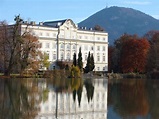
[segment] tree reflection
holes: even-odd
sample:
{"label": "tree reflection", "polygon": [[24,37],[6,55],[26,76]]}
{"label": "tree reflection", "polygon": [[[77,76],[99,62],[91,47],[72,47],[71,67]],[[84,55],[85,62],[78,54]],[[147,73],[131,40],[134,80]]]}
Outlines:
{"label": "tree reflection", "polygon": [[[116,88],[115,91],[117,91],[115,98],[112,98],[114,104],[114,108],[115,112],[122,116],[123,117],[131,117],[144,116],[148,115],[149,110],[149,106],[148,99],[145,87],[145,80],[137,79],[139,80],[131,79],[127,80],[123,80],[115,86],[112,87]],[[111,89],[112,91],[115,89]]]}
{"label": "tree reflection", "polygon": [[38,83],[34,83],[33,80],[13,79],[6,79],[4,80],[0,80],[0,118],[3,119],[34,119],[37,114],[38,110],[38,104],[39,104],[41,100],[39,96],[38,95],[39,91],[37,86],[36,84]]}
{"label": "tree reflection", "polygon": [[78,101],[79,107],[80,107],[82,95],[83,86],[80,86],[78,90],[77,91]]}
{"label": "tree reflection", "polygon": [[87,79],[84,84],[85,84],[86,89],[87,93],[87,96],[88,102],[89,102],[91,98],[92,101],[94,92],[94,87],[91,79]]}
{"label": "tree reflection", "polygon": [[146,86],[148,94],[150,107],[150,112],[149,112],[151,116],[152,119],[158,119],[159,117],[159,80],[148,80],[146,84],[148,84]]}

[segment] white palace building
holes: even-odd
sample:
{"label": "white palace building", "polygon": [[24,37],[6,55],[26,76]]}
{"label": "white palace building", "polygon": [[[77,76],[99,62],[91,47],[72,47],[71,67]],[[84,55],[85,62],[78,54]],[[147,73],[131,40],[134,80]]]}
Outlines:
{"label": "white palace building", "polygon": [[[91,28],[89,30],[85,28],[87,27],[79,28],[71,19],[68,19],[64,20],[46,22],[41,22],[38,24],[34,23],[36,22],[31,22],[31,23],[28,27],[28,28],[33,34],[34,35],[38,37],[39,41],[41,44],[41,50],[42,52],[46,52],[49,56],[49,60],[51,63],[50,69],[56,68],[55,61],[59,60],[60,61],[72,61],[74,53],[76,53],[76,58],[78,58],[79,48],[81,48],[82,55],[83,61],[83,67],[85,67],[87,61],[88,53],[93,53],[95,65],[95,67],[94,71],[107,71],[108,69],[108,33],[103,31],[96,31]],[[25,29],[27,25],[23,24],[21,26],[22,33]]]}

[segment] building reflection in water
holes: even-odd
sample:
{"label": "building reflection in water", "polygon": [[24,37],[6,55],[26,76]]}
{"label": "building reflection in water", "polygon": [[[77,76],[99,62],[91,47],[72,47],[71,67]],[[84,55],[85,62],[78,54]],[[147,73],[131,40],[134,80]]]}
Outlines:
{"label": "building reflection in water", "polygon": [[62,119],[107,119],[107,94],[108,84],[107,79],[100,78],[102,79],[88,79],[84,81],[83,85],[80,85],[77,90],[77,88],[72,89],[74,90],[68,88],[67,90],[63,89],[63,90],[53,87],[45,82],[41,83],[39,87],[43,87],[43,90],[48,90],[47,99],[46,98],[44,102],[43,100],[40,105],[40,110],[37,116],[36,115],[36,119],[57,119],[55,118]]}

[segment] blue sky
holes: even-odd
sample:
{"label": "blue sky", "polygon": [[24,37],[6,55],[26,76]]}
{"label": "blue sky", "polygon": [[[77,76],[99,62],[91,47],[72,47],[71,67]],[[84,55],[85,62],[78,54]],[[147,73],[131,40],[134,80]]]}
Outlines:
{"label": "blue sky", "polygon": [[99,11],[107,6],[109,7],[112,6],[116,6],[132,8],[139,10],[156,18],[159,19],[159,0],[110,0],[0,0],[0,21],[5,20],[9,23],[13,23],[14,16],[20,14],[23,19],[26,20],[34,21],[38,22],[42,21],[57,20],[69,18],[71,19],[76,23],[77,23],[81,21],[95,13]]}

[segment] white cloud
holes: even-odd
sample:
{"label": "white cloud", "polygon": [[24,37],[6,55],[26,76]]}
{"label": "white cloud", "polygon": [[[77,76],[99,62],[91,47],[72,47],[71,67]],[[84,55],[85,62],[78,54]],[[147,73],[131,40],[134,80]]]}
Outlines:
{"label": "white cloud", "polygon": [[140,5],[148,5],[152,2],[145,1],[141,2],[143,1],[126,1],[123,3],[127,4]]}

